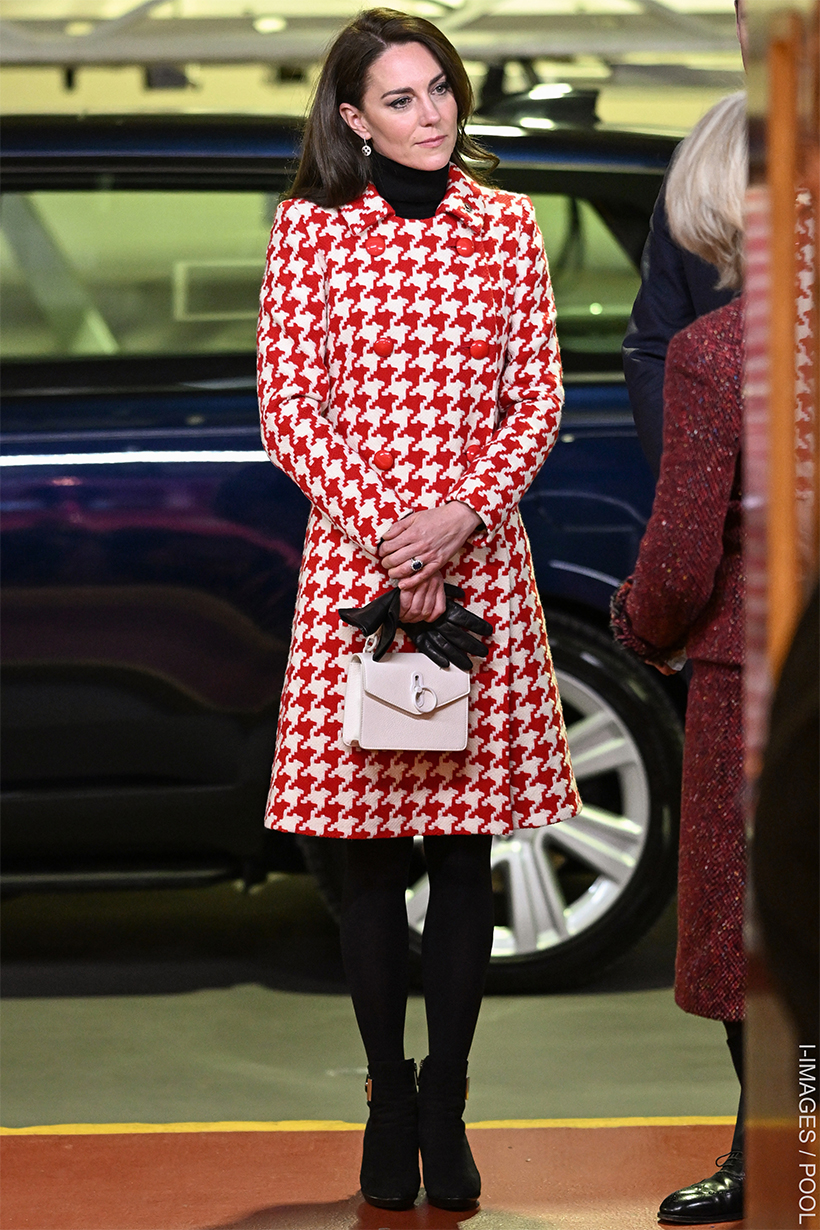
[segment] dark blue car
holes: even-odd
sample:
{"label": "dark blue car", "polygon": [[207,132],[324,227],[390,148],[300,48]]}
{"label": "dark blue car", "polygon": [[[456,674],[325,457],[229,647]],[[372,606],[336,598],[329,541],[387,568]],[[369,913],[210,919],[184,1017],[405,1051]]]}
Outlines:
{"label": "dark blue car", "polygon": [[[339,889],[339,843],[271,834],[261,827],[307,507],[301,494],[266,458],[260,444],[254,380],[255,317],[268,231],[298,148],[298,130],[285,120],[196,117],[22,118],[5,121],[2,207],[3,465],[3,886],[8,892],[48,887],[189,885],[233,877],[259,883],[271,870],[311,868],[333,909]],[[530,132],[511,125],[481,127],[481,136],[501,157],[498,183],[533,197],[555,281],[567,403],[558,444],[522,504],[546,613],[585,811],[572,821],[495,840],[497,923],[491,978],[496,987],[545,989],[573,985],[595,974],[645,932],[668,899],[674,879],[681,736],[675,699],[657,677],[614,646],[606,628],[611,590],[631,569],[652,501],[652,479],[636,440],[620,366],[620,344],[638,283],[637,266],[672,140],[592,128]],[[411,933],[417,943],[425,912],[426,884],[421,860],[407,893]]]}

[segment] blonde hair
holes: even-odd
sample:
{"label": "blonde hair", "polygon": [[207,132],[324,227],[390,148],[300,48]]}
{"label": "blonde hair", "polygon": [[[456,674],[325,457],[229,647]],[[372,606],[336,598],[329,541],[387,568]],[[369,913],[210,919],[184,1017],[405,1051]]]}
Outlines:
{"label": "blonde hair", "polygon": [[748,139],[745,92],[738,92],[721,100],[699,122],[678,148],[666,183],[666,209],[670,233],[676,243],[717,267],[720,275],[717,288],[739,288],[743,280],[744,201],[748,175]]}

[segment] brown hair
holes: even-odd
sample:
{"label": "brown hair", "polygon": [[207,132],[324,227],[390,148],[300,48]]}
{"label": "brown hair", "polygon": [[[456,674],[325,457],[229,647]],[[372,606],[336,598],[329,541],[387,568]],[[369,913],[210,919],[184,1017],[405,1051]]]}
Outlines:
{"label": "brown hair", "polygon": [[361,108],[371,66],[390,46],[417,42],[426,48],[442,67],[456,101],[458,114],[457,138],[451,161],[480,183],[498,164],[498,159],[467,135],[465,127],[475,105],[472,88],[463,64],[453,45],[431,22],[390,9],[380,8],[363,11],[338,35],[325,60],[307,120],[299,166],[288,197],[306,199],[326,207],[337,207],[358,198],[365,190],[370,178],[368,162],[361,152],[361,141],[338,113],[342,102]]}

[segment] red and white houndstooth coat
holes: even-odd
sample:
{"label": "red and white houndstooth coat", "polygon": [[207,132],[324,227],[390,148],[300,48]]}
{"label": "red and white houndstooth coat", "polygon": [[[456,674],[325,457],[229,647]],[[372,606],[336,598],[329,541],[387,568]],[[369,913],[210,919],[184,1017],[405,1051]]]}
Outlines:
{"label": "red and white houndstooth coat", "polygon": [[[258,377],[263,441],[272,461],[294,480],[313,504],[306,534],[289,662],[285,679],[266,823],[270,828],[313,835],[359,838],[431,834],[503,834],[572,817],[580,807],[528,544],[517,506],[556,439],[562,401],[561,373],[547,260],[529,199],[482,187],[452,166],[447,192],[434,217],[421,220],[400,219],[371,185],[362,198],[334,210],[295,198],[280,205],[274,222],[261,296],[258,342]],[[363,637],[337,618],[338,607],[361,607],[390,584],[377,555],[380,538],[392,524],[415,509],[431,507],[459,499],[479,513],[487,529],[470,540],[444,573],[467,592],[465,604],[495,625],[489,655],[473,669],[468,748],[455,754],[364,751],[342,743],[344,693],[349,656],[363,648]],[[414,649],[400,631],[394,649]]]}

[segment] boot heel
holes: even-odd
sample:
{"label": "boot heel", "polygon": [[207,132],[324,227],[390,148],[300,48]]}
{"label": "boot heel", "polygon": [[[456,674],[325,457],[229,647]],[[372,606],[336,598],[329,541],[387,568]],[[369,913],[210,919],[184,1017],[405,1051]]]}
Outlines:
{"label": "boot heel", "polygon": [[404,1061],[376,1063],[369,1066],[366,1088],[370,1114],[365,1128],[360,1183],[364,1199],[373,1206],[396,1211],[411,1208],[417,1198],[420,1185],[416,1069],[413,1059]]}
{"label": "boot heel", "polygon": [[481,1180],[467,1139],[463,1117],[468,1088],[467,1064],[438,1064],[428,1058],[422,1063],[419,1074],[419,1136],[426,1196],[429,1203],[440,1208],[454,1211],[471,1209],[477,1206],[481,1190]]}

